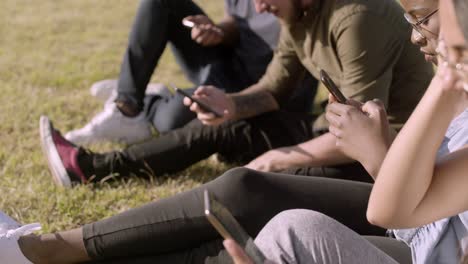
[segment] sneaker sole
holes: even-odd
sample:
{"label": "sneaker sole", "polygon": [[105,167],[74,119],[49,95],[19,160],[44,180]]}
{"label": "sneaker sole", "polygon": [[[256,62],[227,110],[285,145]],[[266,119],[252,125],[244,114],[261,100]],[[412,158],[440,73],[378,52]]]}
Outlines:
{"label": "sneaker sole", "polygon": [[57,149],[54,143],[52,135],[53,128],[51,123],[47,116],[40,116],[40,138],[42,150],[47,160],[49,169],[53,177],[55,183],[60,186],[68,188],[72,187],[71,186],[71,181],[69,176],[63,164]]}

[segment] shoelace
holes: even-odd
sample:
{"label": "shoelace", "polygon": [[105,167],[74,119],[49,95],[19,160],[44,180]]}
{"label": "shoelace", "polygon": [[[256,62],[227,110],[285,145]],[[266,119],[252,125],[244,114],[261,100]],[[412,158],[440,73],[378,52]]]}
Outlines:
{"label": "shoelace", "polygon": [[7,230],[5,233],[1,234],[0,233],[0,238],[4,237],[8,239],[14,238],[17,239],[21,236],[27,235],[33,233],[31,232],[37,231],[41,229],[41,225],[38,223],[31,223],[33,224],[28,224],[20,227],[16,229]]}

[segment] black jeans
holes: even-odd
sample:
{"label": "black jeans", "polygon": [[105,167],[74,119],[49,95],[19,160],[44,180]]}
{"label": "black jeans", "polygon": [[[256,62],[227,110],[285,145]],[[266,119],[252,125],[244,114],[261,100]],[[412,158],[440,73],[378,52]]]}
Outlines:
{"label": "black jeans", "polygon": [[132,175],[144,177],[160,175],[179,171],[215,153],[219,153],[230,161],[235,161],[244,163],[271,149],[297,144],[313,138],[312,128],[313,116],[306,114],[277,111],[268,113],[249,119],[223,124],[219,126],[205,126],[195,119],[185,126],[160,136],[138,144],[133,145],[122,151],[117,151],[101,154],[96,154],[82,151],[78,159],[80,166],[87,176],[95,175],[95,179],[99,180],[111,174],[119,175],[119,177],[126,177]]}
{"label": "black jeans", "polygon": [[[230,93],[239,91],[257,82],[261,75],[248,72],[236,56],[236,45],[229,47],[225,46],[203,47],[191,39],[190,29],[184,27],[181,22],[184,17],[192,15],[204,14],[203,10],[191,0],[142,0],[140,4],[129,38],[129,43],[124,55],[118,83],[118,100],[131,102],[143,110],[143,100],[146,88],[166,46],[170,45],[178,63],[187,77],[195,86],[202,85],[213,85]],[[186,107],[182,105],[182,96],[176,95],[169,98],[162,98],[150,106],[145,106],[149,120],[153,122],[158,132],[167,132],[183,126],[196,116]],[[304,80],[297,88],[285,109],[306,112],[310,111],[318,82],[308,74]],[[270,46],[253,32],[246,28],[244,33],[252,37],[258,37],[257,46],[251,49],[271,50]],[[251,64],[256,64],[258,69],[266,70],[267,66],[273,55],[273,50],[270,57],[259,61],[252,61]],[[278,30],[272,24],[272,30]]]}
{"label": "black jeans", "polygon": [[190,29],[184,27],[181,22],[184,17],[191,15],[205,14],[192,0],[142,0],[140,4],[129,38],[129,43],[124,56],[119,79],[118,92],[118,99],[129,101],[138,105],[142,108],[145,89],[167,44],[170,43],[180,64],[188,75],[189,79],[195,83],[200,84],[208,80],[210,76],[210,69],[217,61],[221,61],[226,53],[221,47],[203,47],[192,40],[190,34]]}
{"label": "black jeans", "polygon": [[[317,177],[309,177],[270,173],[263,173],[243,168],[237,168],[231,170],[214,180],[195,189],[130,210],[107,219],[84,226],[83,231],[85,245],[89,256],[96,260],[105,260],[114,263],[231,263],[223,248],[220,237],[204,216],[203,201],[203,192],[206,188],[223,204],[227,207],[249,234],[254,238],[270,219],[281,211],[298,208],[311,209],[325,214],[337,220],[362,235],[371,235],[384,236],[385,230],[369,224],[366,218],[366,208],[372,185],[367,183]],[[363,179],[368,176],[362,175]]]}

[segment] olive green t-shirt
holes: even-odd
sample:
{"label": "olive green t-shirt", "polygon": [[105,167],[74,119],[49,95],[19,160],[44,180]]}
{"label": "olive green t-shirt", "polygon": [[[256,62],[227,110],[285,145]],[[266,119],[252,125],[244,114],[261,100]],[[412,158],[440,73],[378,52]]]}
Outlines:
{"label": "olive green t-shirt", "polygon": [[[433,75],[432,65],[424,60],[424,57],[417,47],[410,42],[411,27],[404,19],[403,10],[395,0],[323,0],[318,2],[300,20],[292,24],[283,23],[279,43],[273,58],[259,83],[270,91],[280,104],[286,100],[292,92],[295,83],[306,70],[318,79],[320,68],[327,72],[346,97],[363,102],[377,98],[384,102],[391,124],[400,124],[406,121],[425,91]],[[327,124],[322,115],[314,124],[316,129],[326,129]]]}

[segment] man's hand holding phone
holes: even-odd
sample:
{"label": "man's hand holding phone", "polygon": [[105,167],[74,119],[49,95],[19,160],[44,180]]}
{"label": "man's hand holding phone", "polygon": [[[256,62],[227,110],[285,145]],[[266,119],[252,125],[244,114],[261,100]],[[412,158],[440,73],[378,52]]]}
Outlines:
{"label": "man's hand holding phone", "polygon": [[186,17],[182,20],[182,24],[187,27],[191,29],[191,36],[194,41],[203,46],[213,46],[221,44],[223,42],[224,34],[223,30],[219,27],[215,25],[213,21],[204,15],[196,15],[194,16],[190,16]]}
{"label": "man's hand holding phone", "polygon": [[190,107],[190,110],[196,113],[198,118],[203,124],[208,125],[218,125],[228,120],[233,116],[235,109],[233,100],[223,91],[213,86],[201,86],[196,89],[193,95],[193,98],[199,100],[217,112],[222,114],[222,116],[218,116],[215,114],[204,109],[198,104],[187,97],[184,98],[184,104]]}

